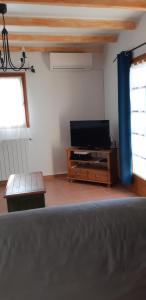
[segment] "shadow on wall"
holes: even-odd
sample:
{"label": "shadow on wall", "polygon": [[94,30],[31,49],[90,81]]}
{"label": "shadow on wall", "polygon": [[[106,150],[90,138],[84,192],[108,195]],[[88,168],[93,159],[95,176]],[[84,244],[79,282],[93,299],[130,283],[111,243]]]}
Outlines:
{"label": "shadow on wall", "polygon": [[50,57],[49,53],[42,53],[42,58],[44,65],[48,68],[46,69],[50,70]]}
{"label": "shadow on wall", "polygon": [[82,80],[80,83],[77,78],[81,76],[79,73],[67,73],[63,72],[64,75],[68,77],[66,90],[60,89],[60,97],[58,100],[58,107],[56,107],[56,120],[54,124],[53,137],[51,144],[52,160],[53,170],[53,174],[62,174],[67,172],[66,155],[66,149],[71,145],[70,138],[70,120],[77,120],[84,119],[90,117],[89,106],[86,109],[87,100],[82,93],[83,88],[82,85]]}
{"label": "shadow on wall", "polygon": [[66,147],[67,149],[70,145],[70,121],[65,117],[61,117],[59,123],[59,129],[58,127],[59,133],[59,137],[56,138],[56,140],[54,136],[54,141],[52,149],[52,156],[53,174],[62,174],[67,172]]}

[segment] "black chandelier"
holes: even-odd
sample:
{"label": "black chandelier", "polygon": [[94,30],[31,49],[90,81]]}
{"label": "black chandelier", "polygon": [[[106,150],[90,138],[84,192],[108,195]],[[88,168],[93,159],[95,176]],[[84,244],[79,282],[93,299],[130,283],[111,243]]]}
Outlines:
{"label": "black chandelier", "polygon": [[2,48],[0,51],[0,70],[2,70],[5,72],[8,70],[12,70],[17,72],[23,70],[27,71],[28,70],[29,70],[34,73],[35,73],[35,70],[33,66],[29,67],[25,67],[26,57],[27,59],[25,51],[22,50],[22,55],[20,59],[20,66],[18,67],[14,65],[11,59],[10,49],[9,44],[8,36],[8,32],[5,26],[5,20],[4,16],[7,12],[7,8],[6,4],[0,4],[0,14],[2,14],[3,22],[2,39]]}

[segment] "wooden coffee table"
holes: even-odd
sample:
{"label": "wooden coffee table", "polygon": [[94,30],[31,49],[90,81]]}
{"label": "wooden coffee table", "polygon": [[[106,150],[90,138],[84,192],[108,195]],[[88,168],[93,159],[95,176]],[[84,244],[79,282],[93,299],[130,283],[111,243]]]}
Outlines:
{"label": "wooden coffee table", "polygon": [[9,212],[32,209],[45,207],[45,199],[44,195],[46,192],[43,180],[43,177],[42,172],[33,172],[35,173],[23,174],[14,174],[9,177],[4,198],[8,199],[7,200],[8,212]]}

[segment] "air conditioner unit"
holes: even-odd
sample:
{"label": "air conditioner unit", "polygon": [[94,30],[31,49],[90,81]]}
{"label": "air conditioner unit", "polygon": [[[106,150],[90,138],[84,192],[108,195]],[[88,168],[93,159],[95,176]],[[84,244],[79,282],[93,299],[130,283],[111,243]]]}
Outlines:
{"label": "air conditioner unit", "polygon": [[50,53],[50,70],[88,70],[92,68],[92,53]]}

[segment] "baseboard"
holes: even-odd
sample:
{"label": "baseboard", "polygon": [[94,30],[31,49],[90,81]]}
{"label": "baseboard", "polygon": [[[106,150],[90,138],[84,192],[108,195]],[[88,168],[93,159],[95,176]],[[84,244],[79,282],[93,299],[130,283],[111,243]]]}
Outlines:
{"label": "baseboard", "polygon": [[67,176],[67,173],[62,173],[58,174],[50,175],[46,175],[42,176],[45,178],[43,179],[49,179],[47,180],[51,179],[64,176]]}
{"label": "baseboard", "polygon": [[[44,175],[43,178],[48,180],[59,177],[66,176],[67,176],[67,173],[58,173],[60,174],[48,175]],[[7,180],[3,180],[5,181],[0,181],[0,186],[3,186],[7,184]]]}

